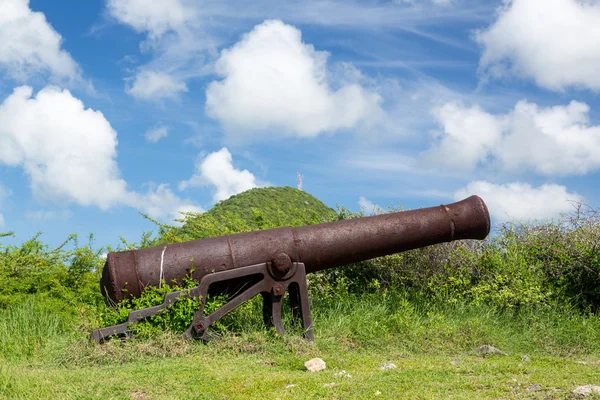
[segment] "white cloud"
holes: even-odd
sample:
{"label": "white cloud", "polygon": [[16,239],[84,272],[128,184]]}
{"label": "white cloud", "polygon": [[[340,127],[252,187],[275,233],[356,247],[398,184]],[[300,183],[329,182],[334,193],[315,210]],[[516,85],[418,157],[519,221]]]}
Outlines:
{"label": "white cloud", "polygon": [[52,200],[61,203],[70,202],[85,206],[96,206],[104,210],[117,205],[125,205],[144,210],[155,217],[166,217],[174,210],[192,205],[191,201],[178,199],[166,186],[161,185],[155,190],[149,190],[143,195],[128,190],[126,182],[121,178],[116,161],[117,134],[101,112],[85,108],[84,104],[67,90],[49,86],[39,91],[34,98],[32,87],[20,86],[0,105],[0,163],[15,167],[22,167],[29,179],[34,196],[41,201]]}
{"label": "white cloud", "polygon": [[60,220],[63,221],[69,220],[73,215],[73,212],[69,210],[55,211],[41,210],[36,211],[30,211],[25,214],[26,218],[33,220],[40,221]]}
{"label": "white cloud", "polygon": [[312,137],[322,132],[356,127],[359,123],[374,120],[381,112],[380,106],[381,96],[356,84],[346,84],[335,90],[330,87],[327,66],[328,53],[315,50],[313,46],[302,43],[300,30],[277,20],[268,20],[257,26],[232,47],[223,51],[216,64],[216,72],[225,79],[210,83],[206,92],[206,111],[209,116],[218,120],[229,134],[240,135],[258,131],[277,131],[282,134]]}
{"label": "white cloud", "polygon": [[1,184],[0,185],[0,202],[5,198],[11,195],[12,193],[12,191]]}
{"label": "white cloud", "polygon": [[453,4],[454,0],[394,0],[394,3],[399,4],[404,4],[419,5],[423,3],[427,3],[430,2],[436,5],[444,6],[448,6],[452,4]]}
{"label": "white cloud", "polygon": [[66,51],[61,48],[62,36],[54,30],[46,20],[45,15],[40,12],[35,12],[30,9],[28,0],[1,0],[0,5],[0,68],[6,71],[11,78],[21,81],[25,81],[41,73],[48,74],[55,80],[74,80],[79,78],[79,69],[77,64]]}
{"label": "white cloud", "polygon": [[489,154],[502,135],[501,124],[496,117],[486,113],[477,105],[471,108],[466,108],[455,102],[449,102],[434,111],[434,115],[443,127],[443,132],[433,132],[439,142],[424,157],[432,163],[442,163],[447,167],[462,169],[472,169],[487,159]]}
{"label": "white cloud", "polygon": [[240,170],[235,168],[232,163],[232,155],[225,147],[220,150],[210,154],[198,163],[196,173],[188,180],[180,183],[179,187],[180,191],[190,187],[215,186],[215,192],[213,196],[213,201],[216,202],[227,199],[231,196],[256,187],[261,186],[253,174],[247,170]]}
{"label": "white cloud", "polygon": [[39,198],[49,197],[72,201],[82,205],[96,205],[103,209],[110,207],[118,200],[126,197],[126,182],[120,178],[115,158],[116,154],[117,135],[101,112],[85,108],[80,100],[72,96],[69,91],[50,86],[43,89],[34,97],[32,87],[23,86],[17,88],[0,106],[0,161],[10,166],[22,166],[29,177],[34,194]]}
{"label": "white cloud", "polygon": [[157,100],[165,98],[177,98],[180,93],[188,91],[187,85],[182,81],[164,72],[149,71],[143,70],[138,73],[134,79],[133,85],[126,87],[126,93],[139,99],[146,100]]}
{"label": "white cloud", "polygon": [[358,203],[362,211],[364,211],[366,215],[373,214],[379,214],[383,213],[383,212],[382,208],[378,205],[369,200],[363,196],[360,196]]}
{"label": "white cloud", "polygon": [[[411,37],[415,35],[450,46],[473,49],[475,44],[465,44],[436,32],[438,24],[461,23],[468,21],[480,21],[484,14],[487,18],[493,9],[490,5],[474,7],[470,6],[461,7],[460,1],[448,13],[448,7],[433,6],[432,3],[445,3],[449,0],[418,0],[426,6],[399,6],[391,1],[379,2],[356,0],[302,0],[302,6],[295,0],[248,0],[222,1],[172,0],[156,1],[134,0],[107,0],[107,13],[116,21],[146,35],[141,44],[141,51],[150,54],[148,63],[140,67],[138,71],[148,70],[168,74],[177,82],[186,83],[195,78],[205,78],[214,73],[213,64],[218,55],[218,49],[230,44],[230,40],[246,29],[249,23],[255,24],[266,19],[281,19],[291,24],[336,27],[358,31],[367,31],[372,35],[383,28],[389,28],[397,32],[409,32]],[[389,35],[380,35],[377,46],[369,50],[371,56],[384,59],[395,58],[381,42],[389,40]],[[382,55],[380,49],[385,49]],[[397,45],[395,38],[393,45]]]}
{"label": "white cloud", "polygon": [[534,80],[539,86],[553,90],[560,90],[570,87],[584,87],[600,91],[600,77],[598,73],[600,62],[600,2],[594,0],[504,0],[504,4],[499,10],[497,20],[488,28],[475,33],[475,39],[484,48],[480,61],[480,68],[484,75],[498,78],[510,75],[514,75]]}
{"label": "white cloud", "polygon": [[146,131],[144,135],[147,141],[154,143],[156,143],[161,139],[168,136],[168,128],[164,126],[157,126]]}
{"label": "white cloud", "polygon": [[495,116],[484,111],[478,106],[466,107],[458,103],[449,103],[433,112],[444,132],[437,133],[437,143],[428,151],[423,154],[424,159],[433,164],[449,167],[472,169],[482,164],[495,167],[503,171],[514,172],[533,171],[546,176],[582,175],[600,168],[600,126],[589,124],[589,108],[586,104],[574,101],[567,105],[542,108],[523,99],[517,103],[512,111],[507,114]]}
{"label": "white cloud", "polygon": [[[460,1],[438,0],[414,0],[414,4],[423,4],[423,7],[401,7],[398,3],[407,3],[401,0],[392,1],[336,0],[303,0],[300,7],[297,0],[238,0],[234,2],[214,1],[201,2],[202,14],[208,17],[206,21],[216,20],[220,23],[243,20],[281,19],[289,23],[301,25],[317,25],[329,27],[343,27],[357,31],[377,29],[392,29],[398,31],[406,31],[429,39],[446,43],[447,36],[438,35],[428,28],[442,24],[463,23],[467,21],[480,21],[494,11],[495,5],[491,2]],[[431,3],[442,5],[449,3],[456,4],[450,11],[444,7],[430,7]]]}
{"label": "white cloud", "polygon": [[142,212],[147,213],[150,217],[160,219],[167,219],[172,220],[181,217],[181,212],[192,212],[201,213],[205,211],[202,208],[195,205],[191,200],[187,199],[183,200],[173,193],[167,184],[159,184],[156,188],[150,187],[145,194],[132,194],[133,202]]}
{"label": "white cloud", "polygon": [[193,20],[197,17],[195,8],[185,5],[181,0],[164,0],[158,1],[136,0],[108,0],[107,7],[109,14],[121,23],[129,25],[139,32],[148,32],[150,39],[155,39],[170,31],[178,30],[189,21]]}
{"label": "white cloud", "polygon": [[[11,195],[11,191],[7,188],[0,184],[0,206],[2,206],[3,200],[7,197]],[[0,229],[4,228],[5,221],[4,217],[2,213],[0,213]]]}
{"label": "white cloud", "polygon": [[188,91],[186,80],[206,74],[204,63],[205,53],[214,47],[213,42],[201,28],[199,6],[193,1],[181,0],[148,1],[144,0],[108,0],[107,11],[116,21],[129,26],[138,32],[147,34],[146,40],[141,43],[141,50],[152,55],[151,62],[138,68],[135,76],[128,78],[125,91],[132,96],[144,100],[177,99],[180,94]]}
{"label": "white cloud", "polygon": [[464,188],[457,191],[454,195],[455,200],[460,200],[474,194],[479,195],[485,201],[492,216],[499,222],[504,222],[514,220],[521,221],[542,220],[558,216],[573,209],[573,202],[580,202],[584,198],[574,193],[569,193],[564,186],[553,184],[545,184],[536,188],[526,183],[517,182],[499,185],[483,181],[475,181],[470,183]]}

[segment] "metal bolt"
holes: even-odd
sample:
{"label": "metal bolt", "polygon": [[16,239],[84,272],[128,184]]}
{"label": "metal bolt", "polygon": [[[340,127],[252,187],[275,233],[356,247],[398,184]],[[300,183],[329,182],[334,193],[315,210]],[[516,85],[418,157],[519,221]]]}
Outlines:
{"label": "metal bolt", "polygon": [[284,293],[284,289],[282,285],[277,285],[273,287],[273,292],[275,296],[282,296]]}
{"label": "metal bolt", "polygon": [[285,253],[281,252],[276,254],[271,261],[272,267],[279,273],[283,275],[287,274],[290,270],[292,266],[292,262],[290,257]]}

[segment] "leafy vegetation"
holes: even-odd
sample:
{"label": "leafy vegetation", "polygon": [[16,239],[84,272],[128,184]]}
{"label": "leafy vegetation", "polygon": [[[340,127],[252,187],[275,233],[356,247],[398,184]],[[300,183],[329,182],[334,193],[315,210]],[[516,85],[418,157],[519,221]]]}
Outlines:
{"label": "leafy vegetation", "polygon": [[176,227],[159,224],[160,230],[158,237],[153,244],[172,243],[205,238],[222,235],[283,226],[300,226],[325,222],[337,219],[337,213],[317,199],[304,191],[289,187],[269,187],[252,189],[236,195],[218,203],[210,210],[202,214],[193,213],[187,214],[181,227]]}
{"label": "leafy vegetation", "polygon": [[[398,254],[309,275],[309,287],[317,345],[305,344],[288,319],[284,321],[293,334],[282,338],[263,326],[261,299],[253,299],[222,320],[213,330],[221,339],[206,344],[185,342],[177,335],[188,326],[197,307],[197,299],[183,299],[166,312],[136,326],[136,340],[112,341],[101,347],[88,343],[89,330],[123,321],[132,310],[161,303],[166,292],[186,289],[197,284],[190,279],[146,290],[142,297],[113,307],[107,305],[97,289],[105,248],[94,248],[93,236],[82,246],[74,235],[57,248],[49,248],[36,236],[18,246],[0,245],[0,398],[90,398],[94,397],[135,398],[252,398],[267,394],[282,398],[372,398],[377,390],[383,398],[394,398],[395,390],[402,390],[408,398],[542,398],[565,397],[574,386],[599,382],[600,374],[595,365],[600,346],[600,216],[596,210],[580,208],[556,221],[528,225],[513,223],[500,226],[489,240],[448,243]],[[232,233],[290,225],[295,226],[363,216],[341,207],[336,213],[306,193],[290,188],[253,189],[220,203],[203,215],[187,214],[181,226],[158,225],[158,234],[145,233],[138,244],[122,243],[125,248],[142,247]],[[308,376],[301,371],[302,362],[313,356],[325,357],[332,372],[344,369],[353,375],[353,380],[337,380],[329,373]],[[492,344],[508,353],[505,357],[483,359],[474,352],[480,344]],[[400,367],[398,372],[380,372],[377,363],[391,361]],[[210,300],[209,311],[221,305],[225,299],[218,297]],[[264,378],[249,383],[247,375]],[[327,390],[322,385],[333,382],[337,385]],[[286,384],[297,384],[297,389],[285,389]],[[578,375],[566,379],[566,370]],[[169,388],[159,377],[168,377]],[[527,353],[532,362],[520,360]]]}

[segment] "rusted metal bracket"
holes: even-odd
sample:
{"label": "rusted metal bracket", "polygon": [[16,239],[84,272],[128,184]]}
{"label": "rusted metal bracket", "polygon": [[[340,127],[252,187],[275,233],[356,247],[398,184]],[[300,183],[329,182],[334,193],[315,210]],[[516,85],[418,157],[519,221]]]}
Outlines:
{"label": "rusted metal bracket", "polygon": [[[313,340],[312,318],[310,312],[305,265],[301,263],[293,263],[285,253],[279,253],[269,262],[214,273],[203,277],[199,286],[185,290],[166,294],[163,304],[131,312],[126,323],[94,330],[91,335],[91,340],[101,343],[114,336],[122,337],[131,335],[131,325],[156,314],[174,304],[177,299],[184,298],[200,298],[200,306],[193,319],[192,323],[184,334],[185,337],[206,340],[209,327],[228,313],[260,293],[263,298],[263,317],[267,326],[274,326],[278,333],[285,334],[282,318],[282,308],[284,295],[288,290],[293,317],[300,320],[304,333],[304,337],[308,340]],[[211,285],[225,282],[246,277],[251,285],[238,293],[217,310],[208,315],[204,315],[205,302]]]}

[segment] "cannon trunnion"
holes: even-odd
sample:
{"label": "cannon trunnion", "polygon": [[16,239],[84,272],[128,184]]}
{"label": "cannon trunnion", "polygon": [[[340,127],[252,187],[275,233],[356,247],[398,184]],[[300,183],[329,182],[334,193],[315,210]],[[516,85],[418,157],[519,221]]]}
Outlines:
{"label": "cannon trunnion", "polygon": [[[115,302],[140,295],[146,286],[161,286],[162,282],[179,281],[188,275],[201,283],[196,288],[167,294],[162,305],[132,312],[126,323],[93,331],[92,339],[100,343],[110,336],[127,334],[130,325],[167,308],[182,296],[199,298],[201,305],[185,335],[191,337],[205,338],[208,327],[224,315],[258,294],[263,296],[265,323],[274,326],[279,333],[284,333],[281,317],[283,296],[288,291],[293,313],[301,322],[307,339],[313,338],[305,274],[373,258],[460,239],[484,239],[490,231],[490,220],[487,208],[482,199],[475,195],[464,200],[448,205],[293,228],[288,227],[243,233],[131,251],[108,253],[100,284],[103,296]],[[234,282],[239,289],[241,281],[244,285],[228,302],[210,315],[204,316],[204,302],[209,293],[226,292]]]}

